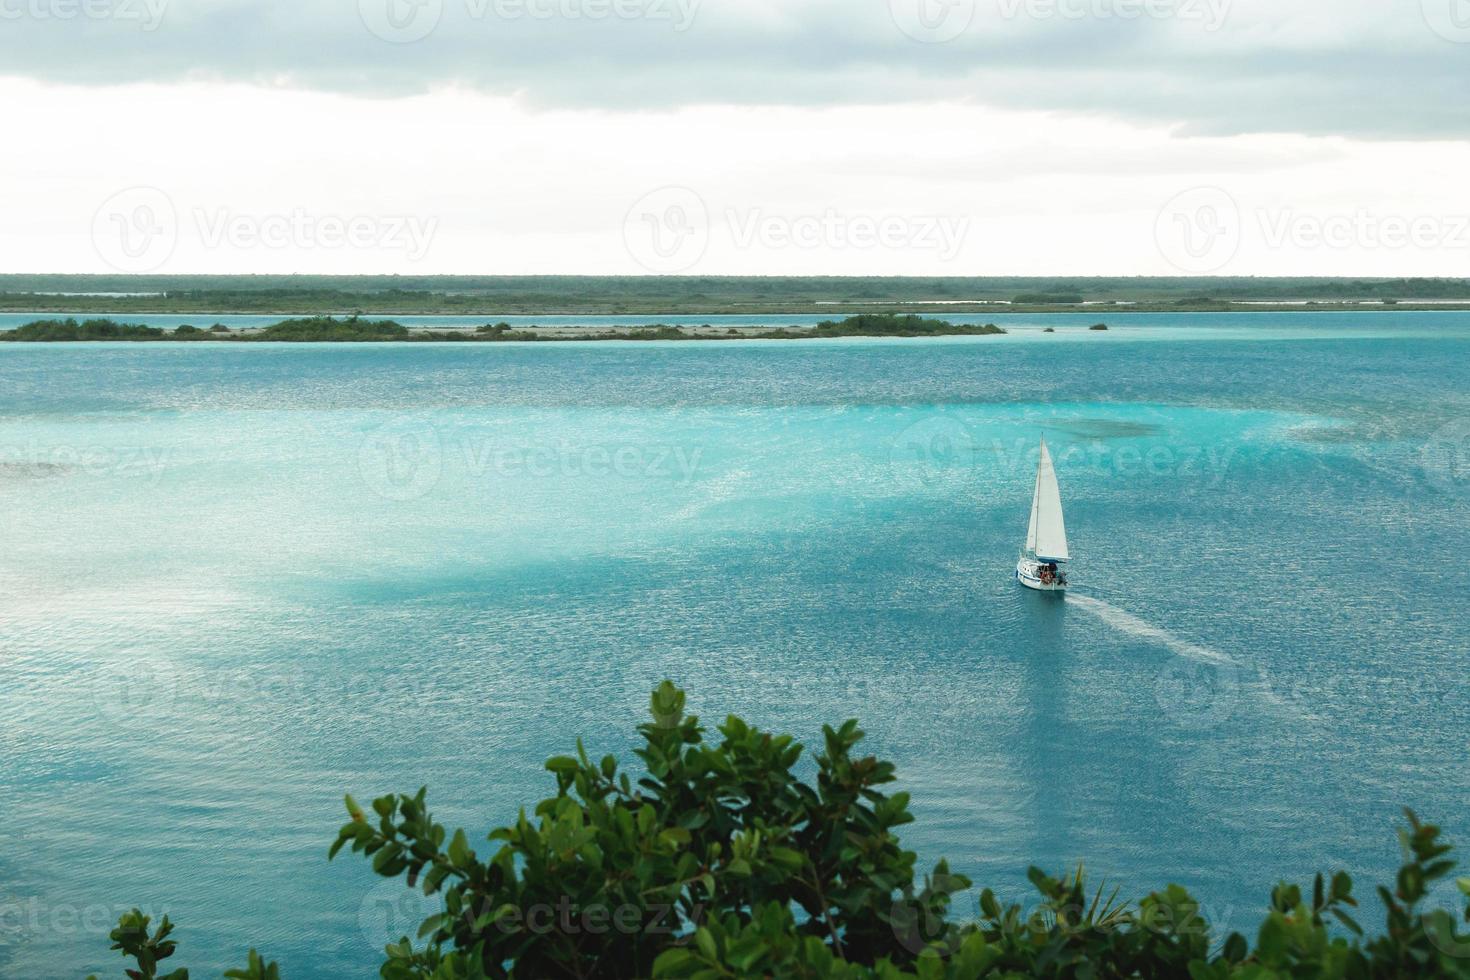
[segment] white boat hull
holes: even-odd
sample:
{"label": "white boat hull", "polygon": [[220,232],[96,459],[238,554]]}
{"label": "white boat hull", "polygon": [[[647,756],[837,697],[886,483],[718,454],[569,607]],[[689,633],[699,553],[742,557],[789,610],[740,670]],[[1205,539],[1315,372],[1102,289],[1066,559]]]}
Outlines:
{"label": "white boat hull", "polygon": [[1042,581],[1041,575],[1042,563],[1024,557],[1018,560],[1016,571],[1016,578],[1023,586],[1037,591],[1048,592],[1065,592],[1067,587],[1064,581],[1048,583]]}

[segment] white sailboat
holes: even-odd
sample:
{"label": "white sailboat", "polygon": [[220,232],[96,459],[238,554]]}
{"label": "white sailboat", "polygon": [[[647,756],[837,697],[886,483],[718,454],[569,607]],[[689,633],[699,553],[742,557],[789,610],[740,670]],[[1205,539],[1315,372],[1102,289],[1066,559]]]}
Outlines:
{"label": "white sailboat", "polygon": [[1070,560],[1059,490],[1054,465],[1046,444],[1042,438],[1029,525],[1025,547],[1018,560],[1015,576],[1022,585],[1038,591],[1063,592],[1068,585],[1062,566]]}

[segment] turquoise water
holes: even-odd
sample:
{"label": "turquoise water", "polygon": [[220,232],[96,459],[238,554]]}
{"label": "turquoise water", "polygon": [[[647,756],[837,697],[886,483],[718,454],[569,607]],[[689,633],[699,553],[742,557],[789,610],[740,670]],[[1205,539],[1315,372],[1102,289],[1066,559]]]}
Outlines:
{"label": "turquoise water", "polygon": [[[0,345],[0,774],[8,832],[0,841],[0,975],[44,979],[114,968],[104,934],[120,907],[138,904],[178,920],[182,965],[212,976],[257,944],[295,979],[375,975],[378,948],[426,909],[352,860],[325,862],[345,790],[362,797],[429,784],[438,819],[482,834],[552,787],[539,763],[582,735],[593,749],[627,752],[649,686],[668,675],[711,721],[730,712],[813,739],[824,722],[860,717],[875,751],[896,760],[918,819],[904,840],[1019,901],[1028,863],[1059,869],[1078,860],[1135,895],[1174,879],[1196,891],[1212,918],[1244,929],[1278,877],[1344,866],[1366,883],[1397,866],[1390,822],[1407,803],[1470,846],[1470,575],[1470,314],[1107,316],[1112,332],[1087,333],[1092,317],[1013,317],[1009,337],[908,341],[551,345]],[[1019,590],[1010,576],[1027,517],[1036,439],[1045,434],[1058,461],[1079,588],[1063,602]]]}

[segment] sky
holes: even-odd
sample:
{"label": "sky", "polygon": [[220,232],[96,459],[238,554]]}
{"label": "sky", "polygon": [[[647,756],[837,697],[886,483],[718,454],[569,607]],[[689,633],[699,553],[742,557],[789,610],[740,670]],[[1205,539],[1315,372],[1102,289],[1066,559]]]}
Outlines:
{"label": "sky", "polygon": [[0,272],[208,273],[1470,276],[1470,0],[0,0]]}

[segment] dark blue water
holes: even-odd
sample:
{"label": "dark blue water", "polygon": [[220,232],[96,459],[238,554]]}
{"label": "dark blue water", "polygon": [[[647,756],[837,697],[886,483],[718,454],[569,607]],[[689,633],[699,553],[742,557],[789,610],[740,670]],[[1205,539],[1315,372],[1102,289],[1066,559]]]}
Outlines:
{"label": "dark blue water", "polygon": [[[351,859],[325,862],[346,790],[362,797],[429,784],[438,819],[481,835],[554,786],[539,765],[582,735],[591,750],[628,754],[648,687],[671,676],[712,723],[730,712],[816,740],[822,723],[860,717],[875,752],[896,761],[918,818],[903,836],[927,864],[942,855],[981,884],[1023,901],[1028,863],[1059,870],[1080,860],[1133,896],[1178,880],[1228,926],[1248,928],[1278,878],[1345,866],[1364,885],[1397,867],[1392,820],[1408,804],[1470,843],[1470,605],[1470,314],[1152,317],[1095,335],[1075,318],[1026,317],[1010,337],[907,342],[413,346],[0,345],[0,775],[11,832],[0,841],[0,975],[46,978],[114,968],[104,934],[119,908],[138,904],[179,921],[180,962],[207,977],[261,946],[293,979],[375,975],[379,947],[425,910]],[[1010,574],[1025,528],[1038,436],[1057,456],[1079,588],[1063,602],[1018,590]]]}

